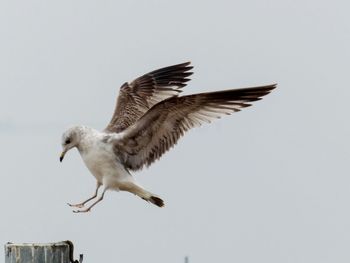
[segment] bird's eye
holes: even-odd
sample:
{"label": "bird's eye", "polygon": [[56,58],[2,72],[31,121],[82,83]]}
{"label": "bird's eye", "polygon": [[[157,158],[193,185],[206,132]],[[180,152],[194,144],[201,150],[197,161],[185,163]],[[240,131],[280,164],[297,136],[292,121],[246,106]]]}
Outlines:
{"label": "bird's eye", "polygon": [[68,138],[65,142],[65,144],[70,144],[71,142],[70,138],[69,140]]}

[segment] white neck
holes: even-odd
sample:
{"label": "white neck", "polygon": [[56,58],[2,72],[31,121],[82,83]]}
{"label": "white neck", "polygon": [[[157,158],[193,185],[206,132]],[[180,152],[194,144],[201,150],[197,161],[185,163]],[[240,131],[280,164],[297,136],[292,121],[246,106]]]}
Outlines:
{"label": "white neck", "polygon": [[100,139],[103,135],[103,133],[89,127],[83,126],[79,126],[75,128],[80,138],[79,144],[77,146],[78,149],[81,153],[89,150],[96,142],[100,140]]}

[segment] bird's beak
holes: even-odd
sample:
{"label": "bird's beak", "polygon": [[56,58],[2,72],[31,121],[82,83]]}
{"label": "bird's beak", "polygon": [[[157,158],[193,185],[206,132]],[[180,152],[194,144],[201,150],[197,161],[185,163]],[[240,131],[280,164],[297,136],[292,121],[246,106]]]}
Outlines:
{"label": "bird's beak", "polygon": [[62,162],[66,153],[66,151],[63,151],[60,156],[60,162]]}

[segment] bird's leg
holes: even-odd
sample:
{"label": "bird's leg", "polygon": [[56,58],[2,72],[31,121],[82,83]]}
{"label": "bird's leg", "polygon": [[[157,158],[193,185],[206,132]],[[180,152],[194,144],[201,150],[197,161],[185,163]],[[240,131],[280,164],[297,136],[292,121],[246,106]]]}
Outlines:
{"label": "bird's leg", "polygon": [[97,197],[98,191],[101,185],[101,183],[97,182],[96,188],[95,192],[93,196],[80,203],[76,204],[72,204],[68,203],[69,206],[71,207],[75,207],[80,208],[84,207],[85,204],[93,199]]}
{"label": "bird's leg", "polygon": [[93,207],[98,203],[103,200],[104,195],[107,189],[108,188],[105,188],[102,193],[100,197],[91,205],[87,208],[80,210],[75,210],[72,212],[77,213],[81,213],[90,212]]}

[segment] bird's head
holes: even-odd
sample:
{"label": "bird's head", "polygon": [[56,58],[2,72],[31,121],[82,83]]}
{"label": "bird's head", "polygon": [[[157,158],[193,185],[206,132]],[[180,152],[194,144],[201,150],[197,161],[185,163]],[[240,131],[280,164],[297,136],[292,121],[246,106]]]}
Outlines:
{"label": "bird's head", "polygon": [[78,126],[74,127],[73,127],[64,132],[62,136],[62,143],[61,141],[62,147],[62,152],[60,156],[60,162],[62,162],[66,153],[71,149],[78,146],[81,138],[81,131],[82,127]]}

